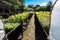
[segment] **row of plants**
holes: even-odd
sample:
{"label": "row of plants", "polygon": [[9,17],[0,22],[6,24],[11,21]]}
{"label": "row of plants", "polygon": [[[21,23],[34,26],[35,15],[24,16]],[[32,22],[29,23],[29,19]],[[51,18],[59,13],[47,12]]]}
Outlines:
{"label": "row of plants", "polygon": [[18,22],[19,23],[23,21],[28,15],[28,12],[22,12],[24,13],[20,13],[13,15],[12,15],[8,18],[9,19],[3,22],[7,23],[6,22],[14,23]]}
{"label": "row of plants", "polygon": [[37,16],[39,20],[42,25],[42,26],[48,33],[49,29],[49,23],[50,19],[49,21],[50,17],[50,12],[44,11],[39,11],[41,12],[36,12]]}
{"label": "row of plants", "polygon": [[28,17],[29,13],[27,12],[22,12],[24,13],[20,13],[13,15],[11,15],[8,19],[4,21],[6,31],[7,30],[9,30],[14,28],[18,26],[18,24],[19,26],[21,22],[22,22]]}

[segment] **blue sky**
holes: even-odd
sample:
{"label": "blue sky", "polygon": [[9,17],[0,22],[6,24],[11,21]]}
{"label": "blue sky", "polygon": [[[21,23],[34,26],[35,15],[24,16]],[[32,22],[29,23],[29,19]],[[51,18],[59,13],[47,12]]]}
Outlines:
{"label": "blue sky", "polygon": [[40,5],[46,5],[47,2],[51,0],[24,0],[24,4],[27,5],[31,4],[35,5],[39,4]]}

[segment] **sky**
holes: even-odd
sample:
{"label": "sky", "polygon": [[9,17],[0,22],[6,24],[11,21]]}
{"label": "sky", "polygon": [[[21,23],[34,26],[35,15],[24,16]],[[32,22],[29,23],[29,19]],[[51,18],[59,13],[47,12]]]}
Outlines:
{"label": "sky", "polygon": [[42,5],[40,6],[45,5],[48,3],[46,2],[52,1],[54,0],[24,0],[24,4],[27,5],[33,4],[34,5]]}

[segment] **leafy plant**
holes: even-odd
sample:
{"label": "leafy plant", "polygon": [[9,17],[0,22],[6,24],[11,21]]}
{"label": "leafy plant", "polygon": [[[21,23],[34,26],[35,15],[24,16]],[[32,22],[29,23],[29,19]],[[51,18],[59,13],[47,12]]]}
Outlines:
{"label": "leafy plant", "polygon": [[6,23],[5,26],[6,29],[12,29],[18,26],[20,24],[18,23]]}
{"label": "leafy plant", "polygon": [[49,27],[49,22],[50,12],[44,11],[46,12],[40,11],[42,12],[36,12],[37,16],[43,27]]}
{"label": "leafy plant", "polygon": [[27,13],[29,12],[23,12],[25,13],[20,13],[10,16],[8,20],[5,21],[5,28],[8,29],[12,29],[16,27],[23,21],[27,18],[29,14]]}

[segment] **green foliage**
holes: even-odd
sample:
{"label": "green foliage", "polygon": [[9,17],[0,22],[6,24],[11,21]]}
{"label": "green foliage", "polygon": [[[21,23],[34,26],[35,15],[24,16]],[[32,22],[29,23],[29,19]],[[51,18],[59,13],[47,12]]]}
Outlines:
{"label": "green foliage", "polygon": [[49,1],[46,6],[41,6],[40,10],[43,11],[50,11],[52,3],[53,2]]}
{"label": "green foliage", "polygon": [[47,6],[41,6],[40,11],[46,11],[47,10]]}
{"label": "green foliage", "polygon": [[5,25],[5,29],[9,29],[7,30],[12,29],[18,26],[20,24],[18,23],[6,23]]}
{"label": "green foliage", "polygon": [[26,12],[22,13],[20,13],[10,16],[8,20],[5,21],[7,22],[14,23],[18,22],[19,23],[23,21],[28,15],[28,13]]}
{"label": "green foliage", "polygon": [[17,0],[4,0],[5,2],[5,3],[9,4],[9,3],[16,9],[23,5],[24,4]]}
{"label": "green foliage", "polygon": [[28,5],[28,8],[31,8],[35,10],[33,11],[39,11],[40,7],[40,5],[35,5],[37,6],[32,5]]}
{"label": "green foliage", "polygon": [[41,11],[36,13],[39,20],[42,25],[43,31],[44,29],[47,33],[48,35],[49,33],[49,28],[50,30],[49,23],[50,19],[49,21],[50,17],[50,12],[45,11]]}
{"label": "green foliage", "polygon": [[42,7],[40,5],[36,5],[34,9],[36,10],[34,11],[40,11],[40,7]]}
{"label": "green foliage", "polygon": [[50,11],[52,3],[50,0],[47,5],[47,11]]}
{"label": "green foliage", "polygon": [[28,5],[29,8],[34,8],[34,5],[30,4],[32,5]]}
{"label": "green foliage", "polygon": [[35,6],[31,4],[27,6],[27,9],[26,10],[30,8],[31,11],[33,9],[35,11],[50,11],[52,3],[53,2],[49,1],[46,6],[42,6],[38,5]]}
{"label": "green foliage", "polygon": [[43,27],[44,28],[45,27],[49,28],[49,22],[50,12],[44,11],[46,12],[40,11],[42,12],[36,12],[37,16]]}
{"label": "green foliage", "polygon": [[4,22],[5,24],[5,28],[8,29],[12,29],[18,26],[21,22],[25,20],[29,14],[27,13],[29,12],[23,12],[25,13],[20,13],[10,16],[9,19]]}

